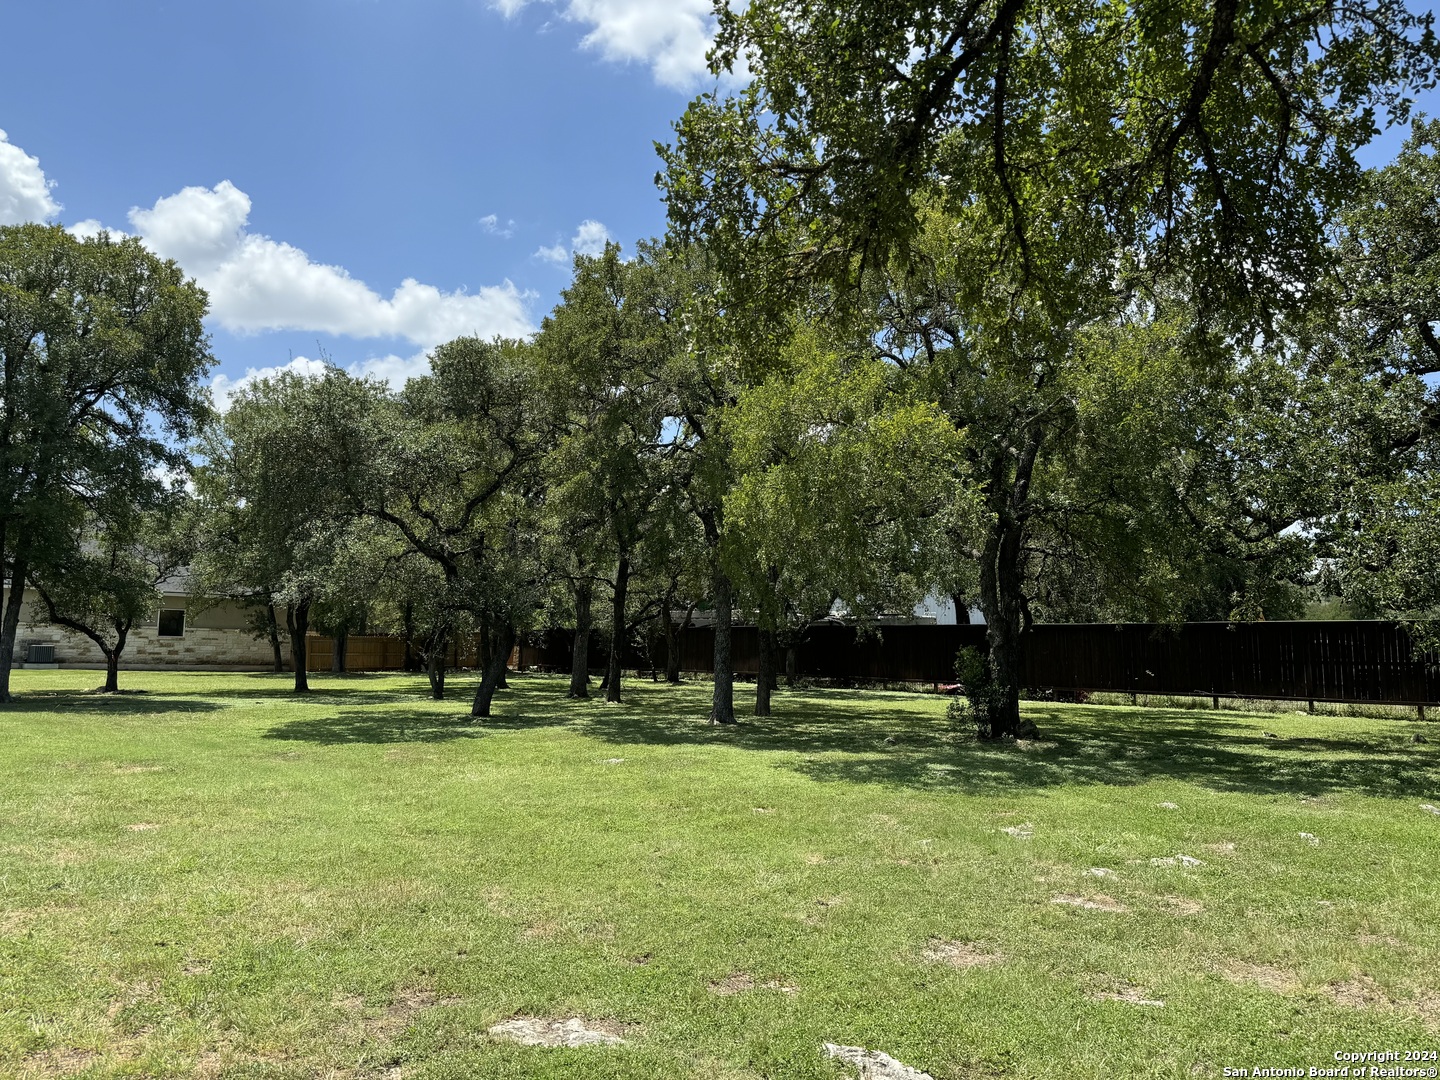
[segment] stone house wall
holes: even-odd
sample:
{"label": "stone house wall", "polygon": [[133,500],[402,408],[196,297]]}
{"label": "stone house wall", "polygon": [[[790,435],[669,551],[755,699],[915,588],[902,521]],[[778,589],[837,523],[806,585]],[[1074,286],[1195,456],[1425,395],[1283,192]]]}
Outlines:
{"label": "stone house wall", "polygon": [[[244,630],[245,616],[235,605],[218,605],[187,614],[180,636],[160,636],[157,621],[131,629],[120,662],[121,669],[232,669],[239,670],[270,669],[274,657],[268,642]],[[28,644],[54,644],[56,661],[63,667],[105,667],[104,655],[89,638],[35,618],[36,603],[27,598],[18,628],[14,664],[23,664]],[[186,610],[188,598],[168,595],[163,606],[170,610]]]}

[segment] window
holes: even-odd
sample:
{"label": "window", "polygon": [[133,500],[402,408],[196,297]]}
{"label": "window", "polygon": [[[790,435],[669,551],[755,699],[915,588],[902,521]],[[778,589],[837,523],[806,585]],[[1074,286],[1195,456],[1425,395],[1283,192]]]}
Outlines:
{"label": "window", "polygon": [[183,637],[184,631],[185,613],[183,609],[160,610],[158,618],[158,637]]}

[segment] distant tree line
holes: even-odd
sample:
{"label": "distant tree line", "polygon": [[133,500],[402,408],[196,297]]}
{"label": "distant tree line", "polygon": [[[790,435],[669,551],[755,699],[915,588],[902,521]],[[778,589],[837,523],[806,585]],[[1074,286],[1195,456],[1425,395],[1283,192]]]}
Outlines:
{"label": "distant tree line", "polygon": [[[602,693],[621,701],[623,644],[653,627],[678,680],[677,629],[703,609],[716,623],[712,722],[735,721],[729,626],[738,614],[761,632],[756,712],[766,715],[787,650],[813,621],[839,609],[863,624],[937,591],[984,612],[989,643],[982,735],[1015,733],[1025,630],[1036,621],[1287,618],[1323,592],[1360,614],[1428,625],[1440,604],[1436,564],[1440,254],[1440,123],[1418,123],[1393,164],[1366,172],[1354,159],[1378,120],[1406,121],[1409,92],[1435,82],[1433,18],[1392,2],[1313,6],[1158,3],[893,5],[753,0],[743,12],[722,11],[716,69],[745,59],[753,79],[742,92],[697,98],[662,151],[668,237],[575,259],[572,282],[537,334],[524,341],[455,339],[432,352],[430,372],[396,389],[331,368],[248,383],[216,414],[200,387],[210,364],[201,290],[133,240],[84,239],[38,225],[0,229],[0,361],[4,364],[0,538],[6,578],[39,596],[45,617],[96,640],[115,674],[129,628],[154,613],[162,583],[185,567],[191,591],[248,605],[280,668],[287,638],[297,691],[306,690],[305,636],[381,630],[403,636],[441,699],[453,644],[478,640],[483,665],[470,712],[488,717],[518,635],[553,625],[576,631],[569,695],[589,697],[591,629],[611,643]],[[14,589],[0,625],[0,700],[6,700],[22,590]]]}

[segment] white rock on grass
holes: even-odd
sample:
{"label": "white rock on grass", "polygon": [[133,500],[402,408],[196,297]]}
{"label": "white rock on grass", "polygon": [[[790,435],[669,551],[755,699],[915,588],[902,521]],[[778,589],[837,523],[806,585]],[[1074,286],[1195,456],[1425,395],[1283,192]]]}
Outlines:
{"label": "white rock on grass", "polygon": [[1420,807],[1421,810],[1436,815],[1440,815],[1440,807],[1430,804],[1422,804]]}
{"label": "white rock on grass", "polygon": [[935,1080],[930,1075],[906,1065],[884,1053],[860,1047],[840,1045],[826,1042],[824,1046],[827,1056],[844,1062],[858,1069],[859,1080]]}
{"label": "white rock on grass", "polygon": [[[491,1036],[529,1046],[578,1048],[583,1047],[624,1045],[627,1041],[611,1030],[606,1030],[579,1018],[570,1018],[561,1020],[527,1017],[519,1017],[496,1024],[487,1030]],[[613,1028],[618,1025],[606,1025]]]}
{"label": "white rock on grass", "polygon": [[1092,876],[1104,878],[1113,876],[1114,872],[1112,869],[1100,867],[1093,867],[1086,870],[1085,873]]}
{"label": "white rock on grass", "polygon": [[1008,835],[1018,839],[1028,839],[1032,837],[1034,828],[1033,824],[1027,822],[1020,825],[1003,827],[1000,831]]}
{"label": "white rock on grass", "polygon": [[1313,846],[1317,846],[1320,844],[1320,840],[1313,834],[1303,831],[1298,833],[1298,837],[1308,842]]}
{"label": "white rock on grass", "polygon": [[1179,808],[1178,805],[1173,802],[1166,801],[1156,804],[1161,808],[1173,810]]}
{"label": "white rock on grass", "polygon": [[1174,856],[1153,858],[1149,862],[1156,866],[1174,866],[1193,867],[1204,866],[1203,861],[1185,854],[1178,854]]}

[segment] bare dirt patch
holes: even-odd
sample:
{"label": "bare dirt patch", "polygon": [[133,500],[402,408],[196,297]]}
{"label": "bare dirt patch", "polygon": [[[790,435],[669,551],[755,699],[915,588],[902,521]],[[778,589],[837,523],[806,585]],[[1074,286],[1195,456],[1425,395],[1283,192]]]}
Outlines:
{"label": "bare dirt patch", "polygon": [[1226,841],[1224,842],[1209,843],[1202,845],[1203,849],[1214,854],[1229,856],[1235,854],[1237,845],[1233,842]]}
{"label": "bare dirt patch", "polygon": [[1034,829],[1034,825],[1028,822],[1020,825],[1003,827],[999,830],[1008,835],[1017,839],[1029,839],[1033,837]]}
{"label": "bare dirt patch", "polygon": [[166,766],[156,765],[129,765],[125,766],[117,766],[113,769],[116,775],[131,775],[166,771]]}
{"label": "bare dirt patch", "polygon": [[1092,1002],[1112,1002],[1143,1007],[1164,1007],[1165,1001],[1149,996],[1141,987],[1119,980],[1113,980],[1106,984],[1106,988],[1089,992],[1085,996]]}
{"label": "bare dirt patch", "polygon": [[1149,860],[1152,866],[1179,866],[1189,868],[1199,867],[1204,865],[1202,860],[1186,854],[1179,854],[1172,856],[1153,858]]}
{"label": "bare dirt patch", "polygon": [[28,1055],[23,1061],[26,1067],[43,1075],[55,1075],[64,1076],[76,1074],[87,1070],[101,1059],[102,1055],[94,1050],[70,1048],[56,1048]]}
{"label": "bare dirt patch", "polygon": [[935,1080],[930,1075],[903,1063],[885,1053],[860,1047],[842,1045],[826,1042],[823,1047],[827,1056],[853,1066],[858,1072],[860,1080]]}
{"label": "bare dirt patch", "polygon": [[756,990],[769,990],[791,995],[798,993],[798,988],[773,979],[758,983],[749,973],[738,972],[707,985],[711,992],[720,996],[730,996]]}
{"label": "bare dirt patch", "polygon": [[461,999],[452,997],[442,998],[429,989],[411,988],[399,992],[390,1004],[377,1012],[367,1012],[364,999],[354,995],[338,997],[332,1002],[335,1006],[354,1016],[356,1026],[364,1037],[383,1042],[392,1041],[407,1029],[420,1013],[431,1008],[458,1004]]}
{"label": "bare dirt patch", "polygon": [[158,823],[143,822],[124,826],[125,830],[137,832],[157,829],[161,827]]}
{"label": "bare dirt patch", "polygon": [[824,864],[827,860],[823,854],[815,853],[807,853],[804,857],[804,861],[809,865],[817,865]]}
{"label": "bare dirt patch", "polygon": [[1397,1004],[1384,989],[1368,976],[1359,975],[1353,978],[1337,982],[1333,982],[1324,987],[1324,993],[1336,1003],[1344,1007],[1356,1009],[1367,1008],[1387,1008]]}
{"label": "bare dirt patch", "polygon": [[0,913],[0,936],[13,936],[25,931],[38,918],[39,912],[26,909],[17,909]]}
{"label": "bare dirt patch", "polygon": [[516,1017],[493,1026],[487,1030],[492,1037],[529,1046],[578,1048],[582,1047],[623,1045],[627,1043],[626,1035],[631,1033],[632,1026],[609,1020],[594,1020],[575,1017],[563,1019],[532,1017]]}
{"label": "bare dirt patch", "polygon": [[1216,969],[1218,974],[1230,981],[1239,984],[1251,984],[1276,993],[1286,994],[1293,993],[1300,988],[1300,981],[1294,974],[1270,965],[1256,964],[1234,959],[1223,961]]}
{"label": "bare dirt patch", "polygon": [[1003,962],[1006,958],[1001,952],[989,948],[978,943],[932,938],[920,955],[925,960],[944,964],[961,969],[989,967]]}
{"label": "bare dirt patch", "polygon": [[1087,897],[1068,894],[1060,894],[1051,899],[1050,903],[1075,907],[1085,910],[1098,911],[1113,913],[1124,913],[1128,911],[1127,907],[1113,898],[1103,894],[1098,894]]}
{"label": "bare dirt patch", "polygon": [[1181,916],[1192,916],[1204,912],[1204,906],[1199,902],[1189,898],[1171,895],[1161,897],[1161,908],[1170,914]]}

